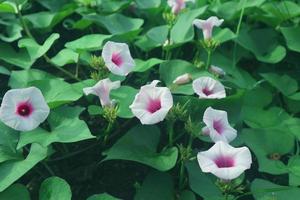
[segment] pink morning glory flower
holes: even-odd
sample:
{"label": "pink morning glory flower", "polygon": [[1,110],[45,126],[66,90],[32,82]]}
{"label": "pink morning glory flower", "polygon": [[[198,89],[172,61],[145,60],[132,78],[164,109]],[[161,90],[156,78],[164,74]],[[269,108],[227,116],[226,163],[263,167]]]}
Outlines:
{"label": "pink morning glory flower", "polygon": [[214,142],[221,141],[229,143],[230,142],[235,139],[237,135],[237,131],[233,128],[230,125],[228,121],[227,113],[226,111],[218,110],[208,107],[205,111],[203,117],[203,121],[206,125],[205,129],[206,128],[204,132],[206,132]]}
{"label": "pink morning glory flower", "polygon": [[191,75],[188,73],[184,73],[186,74],[183,74],[177,77],[176,78],[173,82],[173,84],[182,85],[190,82],[192,79]]}
{"label": "pink morning glory flower", "polygon": [[168,0],[167,2],[170,7],[171,7],[172,11],[172,13],[177,14],[183,9],[186,7],[186,2],[193,2],[194,4],[195,0]]}
{"label": "pink morning glory flower", "polygon": [[224,86],[218,81],[210,77],[201,77],[193,81],[193,89],[196,94],[202,99],[218,99],[225,98],[226,96],[226,94]]}
{"label": "pink morning glory flower", "polygon": [[212,38],[212,32],[214,27],[218,27],[222,24],[224,20],[223,19],[219,19],[215,16],[211,16],[213,17],[209,17],[207,20],[195,19],[193,22],[193,26],[194,24],[197,28],[202,29],[204,38],[206,40],[208,40]]}
{"label": "pink morning glory flower", "polygon": [[34,87],[28,87],[30,88],[18,89],[12,89],[5,93],[2,102],[0,109],[0,119],[3,123],[12,128],[19,131],[30,131],[36,128],[44,121],[45,121],[49,114],[50,110],[41,92],[38,88]]}
{"label": "pink morning glory flower", "polygon": [[131,56],[130,51],[128,45],[124,43],[120,43],[109,41],[104,45],[102,52],[102,57],[104,61],[106,66],[113,74],[121,76],[125,76],[132,71],[135,65],[135,63],[132,57]]}
{"label": "pink morning glory flower", "polygon": [[246,147],[235,148],[224,142],[220,141],[212,146],[209,150],[198,153],[197,158],[200,167],[203,172],[207,173],[211,173],[223,180],[231,180],[236,178],[242,174],[245,170],[250,168],[252,161],[250,150]]}
{"label": "pink morning glory flower", "polygon": [[98,96],[100,100],[102,107],[107,106],[113,106],[114,104],[114,103],[110,98],[110,91],[114,89],[116,89],[120,87],[120,81],[118,81],[112,82],[109,78],[105,78],[107,79],[100,80],[97,84],[92,87],[87,87],[83,89],[84,94],[87,95],[92,94]]}
{"label": "pink morning glory flower", "polygon": [[153,83],[147,84],[149,85],[142,86],[138,94],[136,95],[134,100],[130,107],[134,115],[140,120],[142,124],[155,124],[161,121],[163,121],[170,109],[172,108],[173,104],[173,99],[170,90],[166,87],[158,87],[156,86],[159,81],[155,80],[151,82]]}

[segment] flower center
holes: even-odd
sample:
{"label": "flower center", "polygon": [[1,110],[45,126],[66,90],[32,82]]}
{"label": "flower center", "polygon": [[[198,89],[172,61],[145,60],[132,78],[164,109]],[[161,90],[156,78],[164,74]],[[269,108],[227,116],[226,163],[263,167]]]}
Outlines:
{"label": "flower center", "polygon": [[123,62],[122,58],[120,53],[113,53],[112,56],[111,61],[116,65],[119,67],[120,67],[120,66]]}
{"label": "flower center", "polygon": [[209,89],[206,87],[202,89],[202,92],[207,96],[211,95],[212,94],[214,93]]}
{"label": "flower center", "polygon": [[218,168],[227,168],[234,167],[234,159],[231,157],[225,156],[221,156],[216,159],[214,161]]}
{"label": "flower center", "polygon": [[150,113],[154,113],[159,110],[161,109],[161,103],[160,99],[151,99],[148,104],[147,109]]}
{"label": "flower center", "polygon": [[17,107],[16,113],[21,116],[23,117],[27,117],[30,116],[33,111],[33,107],[32,107],[31,103],[27,102],[22,102],[18,104]]}
{"label": "flower center", "polygon": [[213,121],[213,127],[216,131],[217,133],[221,135],[224,129],[223,124],[222,126],[222,121],[220,120],[216,120],[218,121]]}

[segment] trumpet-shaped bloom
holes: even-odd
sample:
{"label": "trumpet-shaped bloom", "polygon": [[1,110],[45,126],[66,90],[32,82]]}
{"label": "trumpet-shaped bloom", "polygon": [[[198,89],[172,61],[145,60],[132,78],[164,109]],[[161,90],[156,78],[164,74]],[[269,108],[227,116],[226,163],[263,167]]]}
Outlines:
{"label": "trumpet-shaped bloom", "polygon": [[230,142],[235,139],[237,135],[237,131],[233,128],[230,125],[228,121],[227,112],[225,111],[220,110],[216,110],[210,107],[208,107],[205,111],[203,117],[203,121],[206,125],[205,129],[203,129],[207,131],[205,132],[208,133],[213,142],[221,141],[229,143]]}
{"label": "trumpet-shaped bloom", "polygon": [[207,40],[212,38],[212,32],[214,27],[218,27],[222,24],[224,20],[223,19],[219,19],[215,16],[211,16],[213,17],[209,17],[207,20],[195,19],[193,22],[193,26],[194,24],[197,28],[202,29],[204,39]]}
{"label": "trumpet-shaped bloom", "polygon": [[163,121],[170,109],[172,108],[173,104],[173,99],[170,90],[166,87],[158,87],[156,86],[159,81],[155,79],[152,83],[141,87],[141,88],[138,94],[136,95],[134,100],[130,107],[134,115],[140,120],[142,124],[155,124],[161,121]]}
{"label": "trumpet-shaped bloom", "polygon": [[129,48],[127,44],[123,43],[118,43],[110,41],[108,41],[104,46],[102,52],[102,57],[104,61],[107,68],[114,74],[122,76],[125,76],[132,71],[134,66],[135,66],[135,62],[131,56]]}
{"label": "trumpet-shaped bloom", "polygon": [[34,87],[30,87],[23,89],[11,89],[4,95],[0,109],[0,119],[3,123],[12,128],[19,131],[30,131],[36,128],[44,121],[45,121],[49,114],[50,110],[41,92],[38,88]]}
{"label": "trumpet-shaped bloom", "polygon": [[201,77],[193,81],[193,89],[195,93],[200,97],[198,98],[211,99],[216,99],[225,98],[226,96],[225,88],[224,87],[221,83],[214,79],[209,77]]}
{"label": "trumpet-shaped bloom", "polygon": [[172,11],[172,13],[177,14],[183,9],[186,7],[186,2],[193,2],[194,4],[195,0],[168,0],[168,2],[167,2],[170,7],[171,7]]}
{"label": "trumpet-shaped bloom", "polygon": [[99,97],[101,105],[104,107],[105,106],[113,106],[114,103],[113,102],[110,98],[110,92],[112,89],[116,89],[120,87],[120,81],[118,81],[112,82],[109,78],[105,78],[107,79],[100,80],[97,84],[92,87],[88,87],[83,89],[84,94],[86,95],[93,94]]}
{"label": "trumpet-shaped bloom", "polygon": [[209,69],[210,72],[216,75],[220,76],[224,76],[227,74],[225,72],[222,68],[212,65],[211,66]]}
{"label": "trumpet-shaped bloom", "polygon": [[191,75],[189,73],[185,73],[185,74],[178,76],[173,82],[173,84],[182,85],[190,82],[192,79]]}
{"label": "trumpet-shaped bloom", "polygon": [[198,153],[197,158],[199,164],[202,171],[206,173],[211,173],[221,179],[226,180],[231,180],[236,178],[242,174],[245,170],[250,168],[252,161],[250,150],[246,147],[235,148],[224,142],[219,141],[210,148],[209,150]]}

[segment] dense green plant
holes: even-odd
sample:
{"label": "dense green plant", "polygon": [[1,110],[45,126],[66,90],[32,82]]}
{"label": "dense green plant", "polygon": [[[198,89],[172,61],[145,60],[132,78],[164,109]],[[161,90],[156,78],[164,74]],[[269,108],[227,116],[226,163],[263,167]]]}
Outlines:
{"label": "dense green plant", "polygon": [[[7,90],[34,87],[41,91],[50,110],[49,118],[37,128],[26,132],[14,130],[0,121],[0,200],[28,200],[32,199],[47,200],[114,200],[119,199],[154,200],[226,200],[251,199],[260,200],[275,199],[294,200],[300,197],[300,154],[299,150],[300,130],[299,54],[300,50],[300,0],[197,0],[187,3],[184,9],[173,12],[165,0],[0,0],[0,93],[1,101]],[[210,138],[202,133],[204,112],[209,106],[227,112],[230,125],[237,130],[237,136],[230,144],[235,147],[246,146],[251,150],[253,162],[250,169],[232,181],[223,181],[210,174],[202,172],[196,158],[198,152],[208,150],[213,144]],[[154,81],[160,79],[159,85],[170,90],[173,98],[173,106],[164,120],[154,125],[142,125],[130,108],[141,87]],[[102,48],[109,40],[128,44],[135,66],[127,76],[119,76],[108,71],[101,56]],[[227,97],[218,99],[200,99],[194,93],[192,81],[200,77],[210,77],[225,85]],[[98,81],[107,78],[115,82],[120,81],[121,86],[111,90],[110,98],[114,99],[113,106],[105,106],[94,95],[85,96],[82,89],[94,86]],[[206,19],[213,15],[225,20],[220,27],[215,27],[211,39],[203,38],[202,31],[193,26],[194,19]],[[175,84],[174,80],[186,73],[187,84]]]}

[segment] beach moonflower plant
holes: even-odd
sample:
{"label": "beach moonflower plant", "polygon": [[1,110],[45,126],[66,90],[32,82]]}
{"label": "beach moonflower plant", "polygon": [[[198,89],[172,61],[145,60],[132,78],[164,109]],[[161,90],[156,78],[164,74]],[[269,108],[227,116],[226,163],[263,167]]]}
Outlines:
{"label": "beach moonflower plant", "polygon": [[132,71],[135,65],[135,63],[131,55],[128,45],[124,43],[120,43],[109,41],[104,45],[102,52],[102,57],[104,61],[106,66],[113,74],[121,76],[125,76]]}
{"label": "beach moonflower plant", "polygon": [[2,102],[0,109],[0,119],[3,123],[12,128],[19,131],[30,131],[38,127],[41,123],[45,121],[49,114],[50,110],[45,100],[43,95],[39,89],[35,87],[28,87],[30,88],[18,89],[12,89],[5,93]]}
{"label": "beach moonflower plant", "polygon": [[198,28],[202,30],[204,39],[207,40],[211,39],[212,37],[212,32],[214,27],[218,27],[222,24],[224,20],[223,19],[219,19],[215,16],[211,16],[213,17],[210,17],[206,20],[196,19],[193,21],[193,25],[194,25]]}
{"label": "beach moonflower plant", "polygon": [[209,150],[197,153],[197,159],[200,167],[203,172],[207,173],[211,173],[224,181],[228,181],[236,178],[242,174],[245,170],[250,168],[252,161],[250,150],[246,147],[235,148],[225,142],[219,141],[212,146]]}
{"label": "beach moonflower plant", "polygon": [[98,96],[100,100],[100,102],[102,106],[103,107],[107,106],[110,107],[114,105],[113,100],[110,99],[110,91],[114,89],[116,89],[120,87],[120,81],[118,81],[112,82],[109,78],[105,78],[107,79],[100,80],[97,84],[92,87],[88,87],[83,89],[84,94],[87,95],[92,94]]}
{"label": "beach moonflower plant", "polygon": [[166,87],[159,87],[155,86],[157,85],[159,81],[158,80],[154,80],[149,84],[141,87],[140,91],[139,91],[130,107],[134,115],[140,120],[142,124],[155,124],[161,121],[163,121],[170,109],[172,108],[173,104],[173,99],[170,90]]}
{"label": "beach moonflower plant", "polygon": [[186,74],[183,74],[177,77],[173,82],[173,84],[180,85],[182,85],[190,82],[192,79],[191,75],[188,73],[184,73]]}
{"label": "beach moonflower plant", "polygon": [[215,142],[220,141],[226,142],[228,143],[235,139],[237,135],[237,131],[233,128],[230,125],[228,121],[227,113],[226,111],[218,110],[208,107],[205,111],[203,117],[203,122],[204,122],[206,126],[203,130],[205,134],[210,136],[211,140]]}
{"label": "beach moonflower plant", "polygon": [[195,79],[193,82],[193,89],[196,94],[202,99],[218,99],[225,98],[226,96],[226,94],[224,86],[218,81],[210,77],[202,77]]}
{"label": "beach moonflower plant", "polygon": [[193,2],[194,4],[195,0],[168,0],[167,2],[170,7],[171,7],[172,11],[172,13],[177,14],[183,9],[186,7],[186,2]]}

